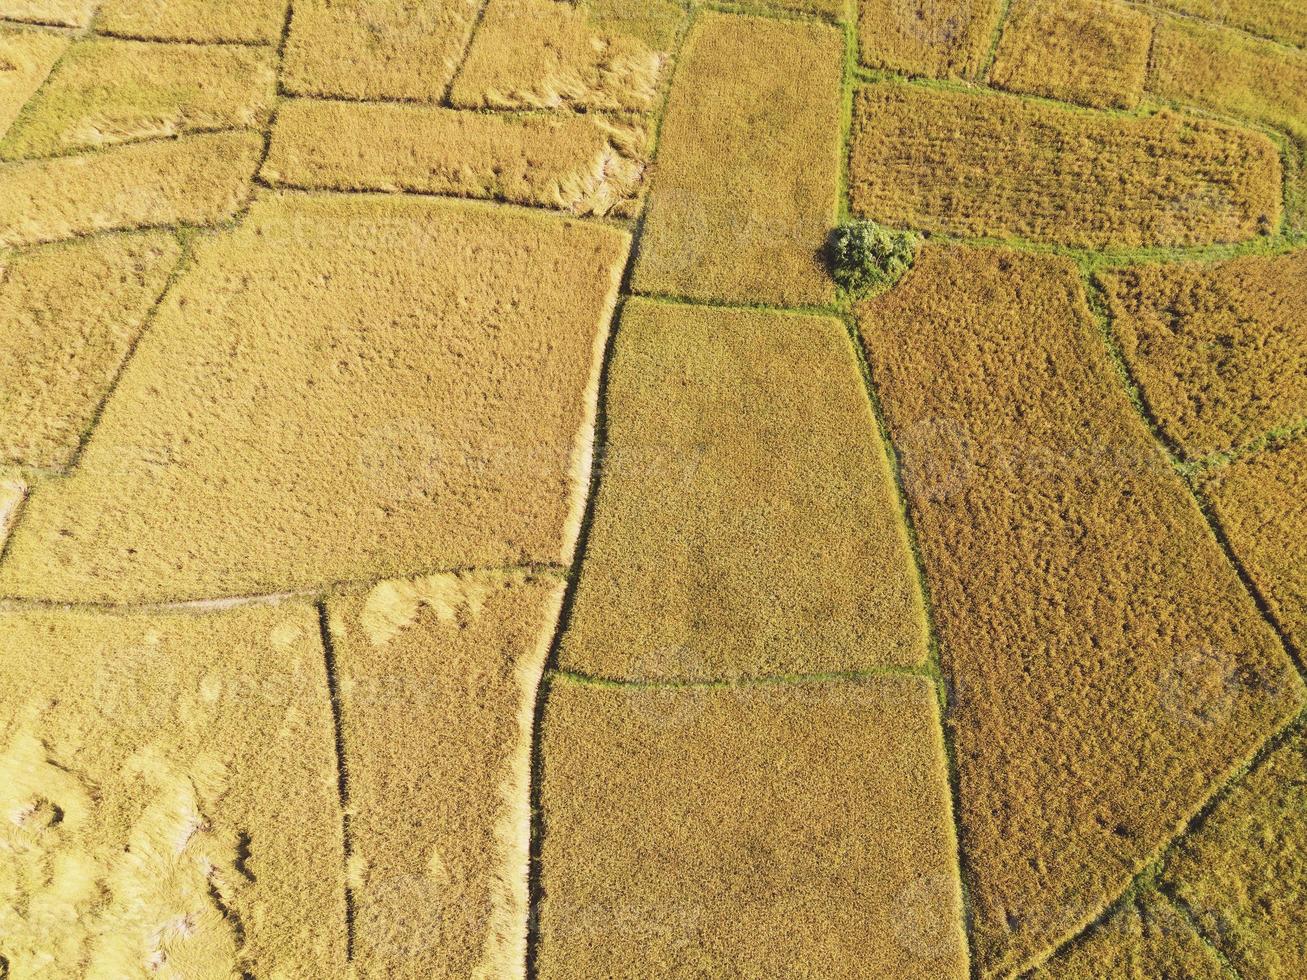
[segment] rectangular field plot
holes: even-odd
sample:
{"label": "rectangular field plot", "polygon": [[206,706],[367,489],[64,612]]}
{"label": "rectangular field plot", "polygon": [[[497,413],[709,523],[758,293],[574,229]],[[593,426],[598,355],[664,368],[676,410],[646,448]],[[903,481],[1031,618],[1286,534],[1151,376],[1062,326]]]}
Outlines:
{"label": "rectangular field plot", "polygon": [[1244,240],[1276,229],[1281,213],[1281,168],[1277,146],[1267,137],[1245,129],[1164,112],[1141,119],[1031,102],[1014,96],[979,94],[891,82],[862,87],[855,95],[850,176],[853,211],[888,224],[970,236],[1017,236],[1039,241],[1094,248],[1181,245]]}
{"label": "rectangular field plot", "polygon": [[812,23],[704,13],[685,44],[665,115],[634,280],[636,291],[707,299],[792,305],[828,303],[834,298],[834,286],[818,257],[835,218],[840,155],[840,90],[844,42],[836,28]]}
{"label": "rectangular field plot", "polygon": [[99,0],[96,27],[100,33],[153,40],[204,42],[238,42],[275,44],[282,35],[289,0]]}
{"label": "rectangular field plot", "polygon": [[34,30],[0,30],[0,137],[3,137],[24,106],[45,80],[48,74],[70,43],[67,38],[55,32],[42,32]]}
{"label": "rectangular field plot", "polygon": [[649,136],[646,127],[592,115],[503,115],[408,105],[373,105],[315,100],[290,100],[279,111],[269,155],[262,172],[265,179],[285,186],[348,190],[409,191],[491,199],[556,208],[584,215],[633,215],[645,168]]}
{"label": "rectangular field plot", "polygon": [[984,976],[1013,974],[1090,923],[1241,763],[1303,706],[1305,690],[1280,641],[1248,595],[1186,487],[1130,403],[1088,309],[1076,267],[1066,259],[998,249],[928,247],[896,288],[856,309],[915,521],[940,639],[941,667],[951,686],[962,823],[973,877],[974,949]]}
{"label": "rectangular field plot", "polygon": [[981,71],[1002,7],[1001,0],[856,0],[858,12],[857,31],[860,63],[869,68],[890,70],[910,75],[943,78],[973,78]]}
{"label": "rectangular field plot", "polygon": [[1299,0],[1147,0],[1154,6],[1165,8],[1201,19],[1242,29],[1257,35],[1277,39],[1300,47],[1307,46],[1307,7]]}

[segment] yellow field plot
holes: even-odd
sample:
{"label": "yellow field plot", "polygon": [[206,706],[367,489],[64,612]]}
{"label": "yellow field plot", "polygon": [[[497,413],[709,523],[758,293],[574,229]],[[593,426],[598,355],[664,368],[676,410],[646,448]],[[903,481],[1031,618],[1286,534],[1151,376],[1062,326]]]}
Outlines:
{"label": "yellow field plot", "polygon": [[438,3],[416,3],[411,0],[296,0],[285,55],[283,78],[286,88],[295,94],[380,99],[406,99],[440,102],[462,56],[483,0],[444,0]]}
{"label": "yellow field plot", "polygon": [[330,621],[340,685],[344,759],[349,776],[351,877],[355,969],[361,978],[522,977],[526,961],[530,811],[530,758],[536,692],[562,600],[561,578],[532,578],[523,573],[472,573],[382,583],[364,595],[331,601]]}
{"label": "yellow field plot", "polygon": [[933,686],[920,677],[881,677],[861,683],[650,688],[590,685],[560,679],[550,689],[542,723],[542,816],[539,975],[542,980],[583,977],[638,978],[654,976],[771,977],[792,976],[959,980],[968,974],[944,753]]}
{"label": "yellow field plot", "polygon": [[0,30],[0,138],[4,135],[24,106],[45,80],[51,69],[69,45],[69,40],[56,32],[45,33],[33,30]]}
{"label": "yellow field plot", "polygon": [[973,236],[1014,236],[1085,247],[1119,247],[1185,245],[1248,239],[1276,229],[1281,211],[1281,169],[1277,147],[1268,137],[1247,130],[1165,112],[1145,118],[1132,118],[1037,103],[1007,95],[986,95],[897,83],[864,86],[855,96],[850,177],[854,211],[889,224]]}
{"label": "yellow field plot", "polygon": [[345,976],[344,852],[332,716],[316,611],[308,604],[245,607],[212,614],[119,614],[54,611],[0,613],[0,855],[0,954],[12,978]]}
{"label": "yellow field plot", "polygon": [[857,0],[761,0],[767,6],[784,10],[788,10],[825,16],[832,19],[846,19],[852,5]]}
{"label": "yellow field plot", "polygon": [[870,68],[941,78],[973,78],[980,73],[1000,16],[1001,0],[856,0],[858,11],[857,31],[860,62]]}
{"label": "yellow field plot", "polygon": [[771,312],[716,309],[633,300],[625,306],[606,391],[607,449],[585,559],[560,657],[562,667],[605,677],[683,679],[857,671],[876,665],[915,665],[926,656],[926,629],[911,554],[884,450],[845,327],[839,320]]}
{"label": "yellow field plot", "polygon": [[1211,471],[1202,488],[1231,544],[1279,622],[1299,650],[1307,649],[1307,564],[1302,560],[1307,550],[1307,442],[1299,440]]}
{"label": "yellow field plot", "polygon": [[826,236],[835,223],[841,148],[840,94],[844,41],[836,28],[806,21],[706,14],[698,20],[683,51],[661,131],[658,164],[652,184],[634,280],[636,291],[781,305],[822,304],[834,300],[834,286],[819,258]]}
{"label": "yellow field plot", "polygon": [[96,0],[0,0],[0,18],[29,23],[68,27],[83,27],[88,24],[97,5]]}
{"label": "yellow field plot", "polygon": [[231,217],[249,194],[249,181],[257,167],[263,144],[257,132],[190,135],[179,139],[129,145],[91,153],[45,160],[0,164],[0,246],[36,244],[103,231],[153,227],[181,223],[196,225],[216,224]]}
{"label": "yellow field plot", "polygon": [[275,78],[271,53],[266,49],[235,45],[160,44],[114,39],[92,39],[75,42],[48,81],[0,143],[0,158],[9,160],[50,155],[79,148],[111,144],[134,139],[173,135],[196,129],[259,128],[267,122],[274,96]]}
{"label": "yellow field plot", "polygon": [[1128,400],[1086,305],[1076,267],[1067,259],[997,249],[929,248],[894,290],[857,308],[914,516],[941,643],[941,665],[955,695],[952,719],[974,916],[974,948],[985,975],[1017,971],[1091,922],[1239,764],[1303,705],[1304,685],[1224,555],[1192,497]]}
{"label": "yellow field plot", "polygon": [[1181,912],[1153,890],[1126,902],[1069,949],[1030,975],[1030,980],[1103,980],[1107,978],[1184,978],[1188,980],[1225,980],[1226,976],[1220,961],[1188,923]]}
{"label": "yellow field plot", "polygon": [[634,215],[646,164],[649,136],[646,126],[601,118],[593,114],[549,116],[480,113],[425,106],[368,104],[314,100],[290,100],[279,111],[268,158],[261,173],[266,180],[285,186],[349,190],[410,191],[492,199],[564,209],[580,215]]}
{"label": "yellow field plot", "polygon": [[621,229],[491,206],[426,198],[277,194],[259,197],[238,229],[197,242],[194,266],[166,298],[102,417],[73,477],[33,492],[0,575],[0,594],[134,601],[267,593],[337,581],[373,580],[425,569],[569,561],[588,483],[599,358],[630,237]]}
{"label": "yellow field plot", "polygon": [[451,95],[454,105],[466,107],[577,107],[595,109],[646,111],[655,107],[661,79],[686,11],[676,0],[580,0],[574,3],[560,3],[555,0],[489,0],[472,45],[455,81]]}
{"label": "yellow field plot", "polygon": [[1274,978],[1307,976],[1307,908],[1302,900],[1307,891],[1307,738],[1301,726],[1228,793],[1167,863],[1162,875],[1242,976]]}
{"label": "yellow field plot", "polygon": [[175,266],[181,247],[170,233],[156,232],[96,238],[43,247],[0,262],[0,385],[0,461],[49,469],[67,465]]}
{"label": "yellow field plot", "polygon": [[1307,418],[1307,250],[1280,256],[1248,256],[1217,264],[1148,264],[1100,275],[1109,304],[1113,328],[1124,355],[1156,421],[1171,442],[1191,458],[1231,449],[1256,439],[1267,432]]}
{"label": "yellow field plot", "polygon": [[1011,7],[988,79],[1000,88],[1098,107],[1133,108],[1138,104],[1143,92],[1153,28],[1153,17],[1112,0],[1018,0]]}
{"label": "yellow field plot", "polygon": [[284,26],[288,0],[100,0],[96,20],[97,32],[156,40],[209,42],[227,41],[274,44],[280,37]]}
{"label": "yellow field plot", "polygon": [[1242,29],[1261,36],[1274,38],[1300,46],[1307,46],[1307,10],[1299,0],[1149,0],[1152,4],[1206,20]]}
{"label": "yellow field plot", "polygon": [[1161,97],[1253,120],[1288,131],[1299,140],[1307,142],[1307,54],[1233,31],[1183,18],[1161,17],[1158,21],[1152,56],[1153,67],[1148,83],[1149,90]]}

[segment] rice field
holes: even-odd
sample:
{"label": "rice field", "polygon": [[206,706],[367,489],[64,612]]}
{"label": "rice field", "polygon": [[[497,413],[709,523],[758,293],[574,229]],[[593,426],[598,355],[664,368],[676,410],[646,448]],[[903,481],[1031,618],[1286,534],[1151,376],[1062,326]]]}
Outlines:
{"label": "rice field", "polygon": [[583,980],[727,977],[898,980],[1302,980],[1307,957],[1307,6],[1287,0],[0,0],[0,980]]}

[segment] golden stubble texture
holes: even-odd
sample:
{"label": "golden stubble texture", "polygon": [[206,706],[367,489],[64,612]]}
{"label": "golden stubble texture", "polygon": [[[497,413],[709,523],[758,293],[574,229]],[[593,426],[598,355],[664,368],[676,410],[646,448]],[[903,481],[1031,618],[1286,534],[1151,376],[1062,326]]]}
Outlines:
{"label": "golden stubble texture", "polygon": [[354,964],[360,978],[523,977],[526,961],[530,811],[530,758],[536,694],[562,598],[563,580],[517,572],[477,572],[380,583],[367,593],[330,601],[330,623],[339,678],[345,767],[348,773],[352,903],[354,908]]}
{"label": "golden stubble texture", "polygon": [[429,102],[440,101],[462,58],[482,0],[442,0],[436,3],[413,0],[297,0],[294,5],[285,57],[283,80],[287,90],[296,94],[374,99],[407,99]]}
{"label": "golden stubble texture", "polygon": [[175,139],[145,142],[59,158],[0,164],[0,247],[38,244],[106,231],[157,227],[176,224],[213,225],[233,217],[248,196],[250,182],[262,152],[262,138],[257,132],[190,135]]}
{"label": "golden stubble texture", "polygon": [[85,27],[89,22],[96,8],[96,0],[0,0],[0,17],[16,21],[64,27]]}
{"label": "golden stubble texture", "polygon": [[263,127],[270,115],[274,92],[273,60],[270,50],[240,45],[162,44],[103,38],[75,41],[39,93],[0,142],[0,157],[9,160],[53,155],[67,151],[153,137],[170,136],[189,131]]}
{"label": "golden stubble texture", "polygon": [[830,303],[835,289],[820,260],[821,250],[836,217],[841,138],[840,94],[844,40],[835,28],[811,22],[704,13],[696,23],[682,53],[663,124],[634,281],[636,291],[710,299],[790,305]]}
{"label": "golden stubble texture", "polygon": [[1279,622],[1299,651],[1307,650],[1307,516],[1307,442],[1300,438],[1208,472],[1200,485],[1230,543]]}
{"label": "golden stubble texture", "polygon": [[988,79],[1001,88],[1102,108],[1134,108],[1142,97],[1153,30],[1153,17],[1112,0],[1017,0],[1010,10]]}
{"label": "golden stubble texture", "polygon": [[857,30],[860,62],[869,68],[886,69],[911,75],[941,78],[973,78],[981,71],[1001,10],[1001,0],[856,0],[858,9]]}
{"label": "golden stubble texture", "polygon": [[344,857],[332,717],[316,610],[306,603],[204,613],[104,613],[57,610],[0,612],[0,909],[0,954],[13,978],[76,977],[94,980],[344,976],[345,967]]}
{"label": "golden stubble texture", "polygon": [[686,10],[675,0],[586,0],[564,4],[551,0],[488,0],[479,28],[451,89],[452,104],[462,107],[607,109],[646,112],[657,107],[660,83]]}
{"label": "golden stubble texture", "polygon": [[167,231],[105,236],[42,247],[0,261],[0,395],[0,462],[59,469],[69,462],[176,265],[181,247]]}
{"label": "golden stubble texture", "polygon": [[559,679],[548,690],[542,726],[539,977],[543,980],[594,978],[811,976],[892,980],[960,980],[968,975],[954,837],[935,690],[923,677],[884,677],[859,682],[672,688],[601,686]]}
{"label": "golden stubble texture", "polygon": [[4,136],[24,106],[46,79],[50,71],[69,45],[69,38],[57,33],[32,30],[0,30],[0,137]]}
{"label": "golden stubble texture", "polygon": [[100,0],[97,11],[96,28],[103,33],[170,41],[274,43],[280,38],[285,22],[288,0]]}
{"label": "golden stubble texture", "polygon": [[1039,241],[1094,248],[1181,245],[1244,240],[1275,230],[1281,211],[1281,167],[1277,146],[1264,134],[1166,111],[1147,117],[1129,117],[1040,103],[1004,94],[983,94],[890,82],[861,87],[855,94],[850,177],[853,211],[889,224],[971,236],[1019,236]]}
{"label": "golden stubble texture", "polygon": [[591,114],[525,115],[483,113],[428,106],[365,104],[319,100],[292,100],[280,109],[268,158],[262,171],[263,178],[286,186],[343,190],[402,191],[442,194],[556,208],[581,215],[634,216],[646,166],[649,135],[646,125]]}
{"label": "golden stubble texture", "polygon": [[715,309],[632,300],[625,305],[605,395],[606,438],[594,519],[560,660],[565,668],[607,677],[687,679],[857,671],[876,665],[915,666],[927,653],[924,615],[904,524],[887,460],[846,329],[839,320],[774,312]]}
{"label": "golden stubble texture", "polygon": [[974,921],[975,955],[987,977],[1021,968],[1092,921],[1239,765],[1303,705],[1304,687],[1277,637],[1244,589],[1192,498],[1122,391],[1070,260],[1001,250],[932,247],[892,292],[859,306],[857,314],[896,449],[919,538],[941,645],[941,666],[953,692],[951,712]]}
{"label": "golden stubble texture", "polygon": [[1307,739],[1301,724],[1221,801],[1168,861],[1162,877],[1194,914],[1202,927],[1244,977],[1291,978],[1307,975],[1307,801]]}
{"label": "golden stubble texture", "polygon": [[238,228],[197,242],[193,268],[167,296],[108,405],[73,477],[33,493],[0,580],[0,593],[130,601],[218,597],[411,574],[421,569],[569,561],[588,477],[599,359],[630,237],[622,229],[494,206],[434,199],[292,194],[262,195]]}
{"label": "golden stubble texture", "polygon": [[1115,337],[1153,416],[1169,440],[1190,458],[1239,447],[1272,430],[1307,420],[1307,250],[1280,256],[1247,256],[1220,263],[1146,264],[1101,274]]}

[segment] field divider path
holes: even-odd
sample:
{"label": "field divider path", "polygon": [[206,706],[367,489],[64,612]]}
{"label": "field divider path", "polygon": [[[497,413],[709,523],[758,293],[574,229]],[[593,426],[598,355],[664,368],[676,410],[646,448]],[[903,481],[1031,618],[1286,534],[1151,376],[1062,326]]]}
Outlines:
{"label": "field divider path", "polygon": [[340,687],[340,679],[326,599],[319,599],[315,604],[317,613],[332,720],[337,777],[337,793],[339,801],[343,848],[342,859],[345,917],[345,959],[348,964],[354,960],[355,938],[355,904],[351,874],[353,847],[350,825],[350,785],[345,753],[345,740],[342,721],[342,697]]}

